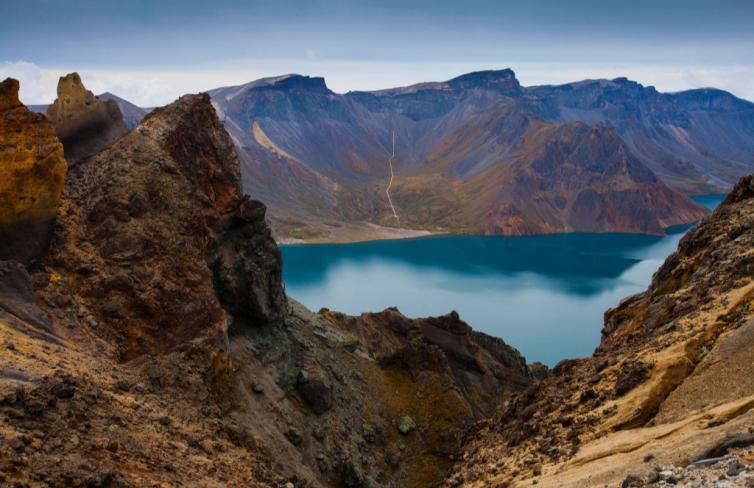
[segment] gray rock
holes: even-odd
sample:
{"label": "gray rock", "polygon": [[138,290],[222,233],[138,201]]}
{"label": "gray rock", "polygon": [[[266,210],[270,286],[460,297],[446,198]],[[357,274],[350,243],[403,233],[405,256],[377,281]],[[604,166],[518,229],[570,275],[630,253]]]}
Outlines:
{"label": "gray rock", "polygon": [[244,317],[246,324],[257,325],[268,325],[281,323],[286,315],[288,308],[282,281],[282,256],[265,221],[266,207],[260,202],[247,199],[242,202],[236,215],[231,219],[220,235],[216,249],[209,255],[209,262],[214,274],[217,295],[224,307],[236,317]]}
{"label": "gray rock", "polygon": [[729,465],[728,467],[727,474],[729,476],[738,476],[741,472],[745,471],[745,467],[737,460],[733,460]]}
{"label": "gray rock", "polygon": [[413,419],[409,415],[405,415],[399,419],[396,425],[397,429],[402,435],[406,435],[416,429],[416,425]]}
{"label": "gray rock", "polygon": [[161,425],[166,426],[170,425],[172,421],[171,421],[170,417],[166,416],[162,416],[161,418],[160,416],[159,422]]}
{"label": "gray rock", "polygon": [[252,391],[257,394],[260,394],[264,393],[264,385],[258,382],[254,382],[253,384],[252,382]]}
{"label": "gray rock", "polygon": [[664,481],[667,483],[671,484],[675,484],[679,481],[678,480],[673,470],[663,470],[658,473],[659,475],[660,480]]}
{"label": "gray rock", "polygon": [[326,437],[326,433],[324,429],[320,427],[318,427],[314,429],[313,434],[314,438],[319,441],[323,441]]}

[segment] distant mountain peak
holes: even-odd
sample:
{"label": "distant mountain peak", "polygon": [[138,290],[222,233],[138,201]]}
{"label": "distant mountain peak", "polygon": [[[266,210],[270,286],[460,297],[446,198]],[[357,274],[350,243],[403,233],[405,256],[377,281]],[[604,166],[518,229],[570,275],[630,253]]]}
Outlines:
{"label": "distant mountain peak", "polygon": [[508,69],[478,71],[465,74],[449,80],[447,84],[455,88],[463,89],[484,88],[501,90],[505,92],[513,92],[517,93],[521,92],[521,86],[515,75],[514,70]]}
{"label": "distant mountain peak", "polygon": [[291,74],[283,77],[278,78],[275,82],[270,85],[276,88],[289,90],[298,89],[327,93],[333,93],[327,86],[323,77],[313,77],[295,74]]}

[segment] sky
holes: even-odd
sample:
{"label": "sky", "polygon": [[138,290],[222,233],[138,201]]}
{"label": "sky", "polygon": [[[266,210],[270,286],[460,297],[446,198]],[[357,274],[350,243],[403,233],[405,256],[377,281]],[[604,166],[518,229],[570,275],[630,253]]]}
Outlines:
{"label": "sky", "polygon": [[378,1],[194,0],[0,0],[0,79],[11,76],[21,80],[21,98],[26,104],[51,103],[59,76],[78,70],[85,84],[96,93],[110,91],[142,106],[163,105],[181,95],[288,73],[324,76],[329,87],[336,92],[378,89],[421,82],[445,80],[473,70],[512,68],[523,85],[555,84],[586,79],[624,76],[666,92],[710,86],[727,90],[740,97],[754,101],[754,0],[599,0],[382,0]]}

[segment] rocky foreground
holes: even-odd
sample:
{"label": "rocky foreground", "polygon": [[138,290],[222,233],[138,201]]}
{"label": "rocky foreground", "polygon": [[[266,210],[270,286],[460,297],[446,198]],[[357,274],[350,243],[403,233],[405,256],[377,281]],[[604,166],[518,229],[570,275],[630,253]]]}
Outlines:
{"label": "rocky foreground", "polygon": [[[534,384],[525,393],[502,405],[496,416],[468,435],[463,456],[446,482],[450,486],[644,486],[656,483],[671,483],[665,472],[684,466],[686,471],[672,475],[694,487],[693,474],[702,466],[729,464],[727,459],[719,459],[733,449],[754,447],[754,322],[750,309],[754,291],[754,175],[742,178],[719,208],[693,228],[681,240],[678,248],[655,274],[648,291],[624,299],[619,306],[606,312],[602,340],[593,357],[561,361],[548,378]],[[750,455],[740,457],[743,467],[719,486],[739,486],[738,474],[752,470]]]}
{"label": "rocky foreground", "polygon": [[[314,313],[286,297],[281,278],[282,260],[265,219],[265,206],[242,195],[238,156],[207,95],[189,95],[151,113],[137,126],[111,140],[94,135],[98,148],[68,166],[60,151],[76,153],[76,139],[60,145],[52,120],[28,111],[17,99],[18,83],[10,79],[0,84],[0,169],[3,198],[13,188],[27,188],[25,195],[47,195],[17,208],[1,199],[0,216],[14,215],[0,243],[0,486],[277,486],[281,487],[574,486],[752,486],[754,433],[754,326],[749,307],[754,294],[754,176],[743,178],[723,204],[688,233],[655,276],[649,289],[606,313],[602,340],[593,357],[563,361],[552,371],[530,364],[501,340],[474,331],[455,314],[411,320],[395,309],[352,317],[325,309]],[[75,111],[67,124],[77,126]]]}
{"label": "rocky foreground", "polygon": [[[520,354],[499,340],[473,331],[456,314],[413,321],[393,310],[353,317],[323,310],[316,314],[286,298],[281,279],[281,257],[265,221],[265,206],[242,195],[238,157],[207,96],[191,95],[150,113],[138,126],[109,143],[92,136],[102,147],[71,164],[61,193],[53,177],[37,180],[35,190],[56,192],[57,219],[46,221],[47,243],[20,257],[4,244],[0,277],[0,486],[427,486],[440,481],[454,461],[460,432],[493,413],[497,404],[529,385],[534,377]],[[18,120],[18,128],[1,133],[0,162],[23,146],[38,155],[51,146],[66,171],[52,121],[30,112],[17,100],[18,83],[9,79],[0,86],[4,97],[0,120]],[[30,157],[19,162],[25,170],[7,174],[11,179],[42,171],[47,159]],[[80,154],[73,138],[64,144],[66,153]],[[41,132],[45,137],[28,137],[18,143],[15,134]],[[72,74],[60,81],[65,88],[79,78]],[[65,125],[79,126],[74,111]]]}

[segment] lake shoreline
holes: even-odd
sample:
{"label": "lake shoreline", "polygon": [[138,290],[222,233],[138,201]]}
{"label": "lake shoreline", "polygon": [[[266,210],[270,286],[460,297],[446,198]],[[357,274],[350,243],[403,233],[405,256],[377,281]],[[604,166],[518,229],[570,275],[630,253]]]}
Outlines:
{"label": "lake shoreline", "polygon": [[[314,239],[274,238],[279,246],[322,245],[346,245],[373,242],[410,240],[437,237],[465,236],[472,237],[525,237],[582,234],[615,234],[661,236],[677,233],[677,229],[686,229],[696,224],[697,221],[665,227],[662,234],[617,231],[597,232],[586,232],[580,231],[544,233],[513,235],[505,234],[484,234],[460,233],[441,231],[432,231],[402,228],[385,227],[370,223],[364,223],[364,228],[369,229],[374,237],[360,238],[356,237],[339,239]],[[716,205],[724,199],[728,194],[716,194],[692,195],[692,199],[712,211]]]}

